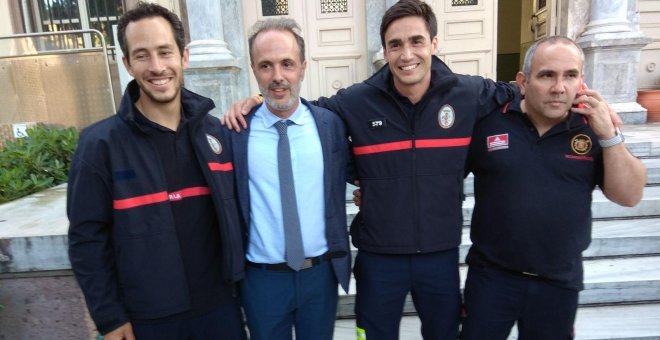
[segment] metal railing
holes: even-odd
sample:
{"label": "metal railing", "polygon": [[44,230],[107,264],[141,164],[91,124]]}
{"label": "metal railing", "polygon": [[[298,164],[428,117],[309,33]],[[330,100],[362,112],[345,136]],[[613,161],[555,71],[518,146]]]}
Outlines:
{"label": "metal railing", "polygon": [[45,32],[0,36],[0,123],[11,123],[28,121],[53,123],[82,128],[97,120],[116,112],[108,52],[104,36],[100,31],[91,29],[54,32]]}

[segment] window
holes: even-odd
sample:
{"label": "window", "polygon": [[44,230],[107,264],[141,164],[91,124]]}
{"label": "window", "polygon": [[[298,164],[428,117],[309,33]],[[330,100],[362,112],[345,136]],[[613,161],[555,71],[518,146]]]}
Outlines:
{"label": "window", "polygon": [[288,0],[261,0],[262,8],[262,16],[272,16],[287,15],[289,14],[288,5]]}
{"label": "window", "polygon": [[[33,23],[32,32],[51,32],[86,29],[95,29],[101,32],[108,46],[113,46],[114,38],[111,25],[116,25],[119,18],[125,11],[125,0],[31,0],[32,18],[28,21]],[[80,35],[75,39],[58,40],[49,42],[55,47],[62,48],[77,48],[85,46],[89,47],[93,46],[100,47],[101,43],[98,36]]]}
{"label": "window", "polygon": [[328,13],[348,13],[348,0],[321,0],[321,13],[325,14]]}
{"label": "window", "polygon": [[474,6],[478,5],[478,0],[452,0],[452,5],[453,7],[460,6]]}
{"label": "window", "polygon": [[540,10],[546,7],[547,3],[547,1],[545,0],[536,0],[536,9],[539,10]]}

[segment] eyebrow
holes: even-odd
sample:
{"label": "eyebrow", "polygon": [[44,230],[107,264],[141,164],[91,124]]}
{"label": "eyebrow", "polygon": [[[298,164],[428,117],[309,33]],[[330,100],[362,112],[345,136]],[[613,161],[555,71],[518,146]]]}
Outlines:
{"label": "eyebrow", "polygon": [[395,38],[396,39],[392,39],[387,41],[387,45],[389,45],[393,43],[400,43],[401,41],[401,39]]}
{"label": "eyebrow", "polygon": [[550,69],[542,69],[535,73],[535,75],[539,76],[548,75],[567,74],[571,75],[574,74],[580,74],[580,71],[577,69],[570,69],[562,72],[558,72],[554,70]]}
{"label": "eyebrow", "polygon": [[536,72],[537,75],[556,74],[557,72],[553,70],[549,69],[541,69]]}
{"label": "eyebrow", "polygon": [[[414,41],[422,39],[422,40],[426,39],[424,35],[413,35],[415,36],[411,36],[406,40],[410,41]],[[387,41],[387,45],[389,45],[392,43],[396,43],[394,42],[401,43],[402,41],[402,39],[396,38],[392,39]]]}
{"label": "eyebrow", "polygon": [[[170,49],[174,49],[177,48],[170,44],[164,44],[156,47],[156,50]],[[139,47],[141,48],[137,48],[134,50],[130,51],[131,54],[134,54],[145,51],[148,51],[148,48],[144,47]]]}

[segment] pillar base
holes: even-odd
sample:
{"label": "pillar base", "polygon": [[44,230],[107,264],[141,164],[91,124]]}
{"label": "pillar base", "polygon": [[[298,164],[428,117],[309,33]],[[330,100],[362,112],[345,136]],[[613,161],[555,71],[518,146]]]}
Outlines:
{"label": "pillar base", "polygon": [[188,46],[190,53],[190,67],[198,68],[211,67],[238,67],[238,60],[228,48],[226,43],[221,40],[196,40],[191,42]]}
{"label": "pillar base", "polygon": [[230,104],[240,99],[238,88],[239,79],[238,78],[241,70],[239,60],[231,52],[224,41],[218,40],[198,40],[191,42],[188,46],[190,53],[189,67],[185,70],[185,87],[194,92],[212,99],[217,107],[209,113],[217,117],[221,117],[223,112],[228,108]]}
{"label": "pillar base", "polygon": [[618,33],[600,33],[580,37],[576,42],[583,49],[585,57],[585,82],[592,88],[598,90],[609,104],[635,102],[637,94],[637,74],[642,48],[652,40],[640,32],[620,32]]}
{"label": "pillar base", "polygon": [[585,27],[586,31],[581,35],[584,36],[591,35],[601,33],[609,33],[626,32],[630,32],[631,29],[628,23],[625,19],[615,18],[607,18],[609,19],[604,19],[592,21]]}

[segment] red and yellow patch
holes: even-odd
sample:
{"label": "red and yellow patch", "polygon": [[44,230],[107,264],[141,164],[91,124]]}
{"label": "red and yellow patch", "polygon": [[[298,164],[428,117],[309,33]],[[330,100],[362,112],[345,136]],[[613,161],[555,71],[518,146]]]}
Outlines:
{"label": "red and yellow patch", "polygon": [[578,155],[584,155],[588,153],[592,150],[592,146],[593,146],[591,138],[589,136],[582,134],[578,134],[572,138],[571,143],[571,148],[574,153]]}

